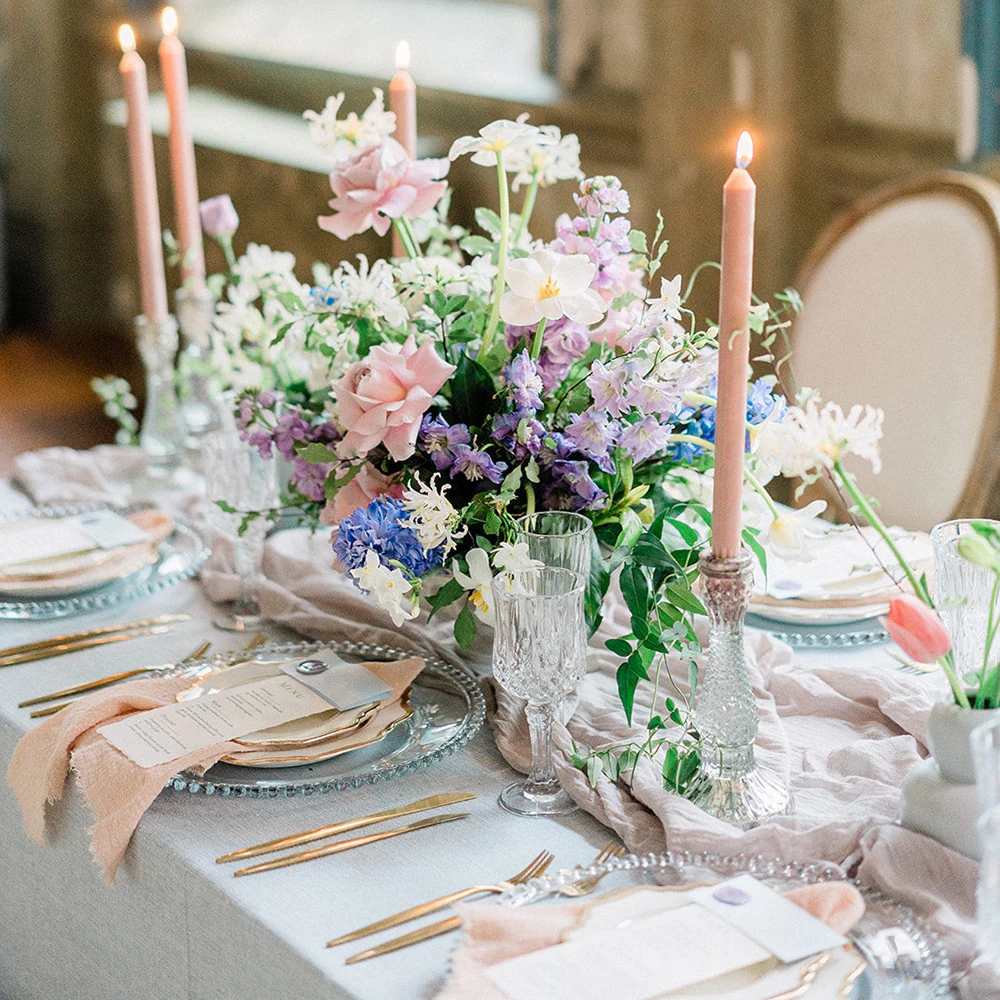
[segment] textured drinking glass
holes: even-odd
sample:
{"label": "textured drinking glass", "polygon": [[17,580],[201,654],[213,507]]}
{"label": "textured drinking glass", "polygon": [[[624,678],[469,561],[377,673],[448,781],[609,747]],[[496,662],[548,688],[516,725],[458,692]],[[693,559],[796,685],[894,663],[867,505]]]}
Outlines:
{"label": "textured drinking glass", "polygon": [[982,854],[981,871],[977,894],[977,937],[981,954],[992,966],[995,972],[1000,973],[1000,807],[994,807],[981,816],[978,825]]}
{"label": "textured drinking glass", "polygon": [[592,524],[588,518],[578,513],[558,511],[545,511],[526,515],[518,519],[518,541],[527,543],[530,557],[539,560],[547,566],[563,568],[579,574],[586,579],[589,575],[591,558]]}
{"label": "textured drinking glass", "polygon": [[178,465],[182,435],[178,403],[175,389],[174,368],[179,342],[177,321],[170,315],[159,322],[151,322],[143,314],[135,318],[137,345],[145,370],[146,399],[139,438],[140,445],[149,457],[149,468],[152,475],[163,475]]}
{"label": "textured drinking glass", "polygon": [[239,579],[240,592],[229,613],[214,620],[216,627],[231,631],[243,631],[260,623],[260,610],[254,594],[256,580],[260,576],[264,541],[268,522],[264,516],[251,518],[242,536],[237,531],[246,514],[265,512],[278,504],[278,494],[275,460],[262,458],[256,449],[241,440],[234,425],[223,417],[223,428],[206,436],[204,442],[206,496],[209,502],[223,501],[236,512],[226,513],[219,509],[221,526],[231,540],[235,575]]}
{"label": "textured drinking glass", "polygon": [[564,814],[577,808],[568,794],[561,789],[552,764],[551,731],[554,714],[562,700],[575,689],[584,677],[586,660],[586,628],[584,616],[584,577],[565,568],[548,567],[504,573],[495,576],[492,586],[495,621],[493,656],[495,680],[508,692],[526,700],[532,751],[531,771],[527,779],[507,786],[500,795],[500,806],[519,815],[539,816]]}
{"label": "textured drinking glass", "polygon": [[937,524],[931,531],[934,571],[932,594],[934,602],[939,610],[951,640],[957,675],[962,678],[969,673],[979,673],[982,667],[990,605],[995,577],[991,569],[971,563],[958,553],[958,543],[963,537],[973,534],[973,523],[985,523],[1000,528],[1000,521],[960,519]]}
{"label": "textured drinking glass", "polygon": [[970,738],[978,793],[981,807],[984,812],[1000,806],[1000,717],[977,727],[972,732]]}

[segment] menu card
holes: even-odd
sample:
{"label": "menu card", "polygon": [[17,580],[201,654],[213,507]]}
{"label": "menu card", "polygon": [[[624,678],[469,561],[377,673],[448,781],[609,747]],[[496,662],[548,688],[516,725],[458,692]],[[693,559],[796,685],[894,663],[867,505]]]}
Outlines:
{"label": "menu card", "polygon": [[122,515],[109,510],[61,518],[29,518],[0,528],[0,568],[9,568],[25,563],[91,551],[141,543],[149,540],[149,535]]}

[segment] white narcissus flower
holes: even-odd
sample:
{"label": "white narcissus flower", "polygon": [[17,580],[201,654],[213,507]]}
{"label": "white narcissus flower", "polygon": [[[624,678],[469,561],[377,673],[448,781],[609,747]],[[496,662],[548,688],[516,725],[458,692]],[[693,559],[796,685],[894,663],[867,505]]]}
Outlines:
{"label": "white narcissus flower", "polygon": [[461,571],[457,562],[453,563],[452,572],[455,579],[465,590],[471,591],[470,598],[477,616],[491,626],[495,623],[492,589],[493,575],[490,565],[489,556],[486,551],[477,547],[470,550],[466,555],[469,573],[467,574]]}
{"label": "white narcissus flower", "polygon": [[826,501],[817,500],[800,509],[779,513],[761,533],[758,541],[779,557],[788,561],[809,561],[813,558],[803,527],[805,522],[823,513],[827,506]]}
{"label": "white narcissus flower", "polygon": [[459,138],[452,144],[448,158],[453,161],[467,153],[472,153],[472,162],[487,166],[496,166],[498,152],[504,156],[515,151],[550,144],[553,139],[537,128],[520,121],[497,120],[480,129],[478,136],[467,136]]}
{"label": "white narcissus flower", "polygon": [[303,116],[308,122],[311,138],[316,145],[332,151],[335,165],[340,165],[380,143],[384,137],[391,135],[395,130],[396,122],[394,112],[384,110],[383,91],[373,87],[374,99],[360,117],[352,111],[344,120],[338,120],[338,115],[344,100],[344,93],[329,97],[322,112],[306,111]]}
{"label": "white narcissus flower", "polygon": [[510,289],[501,298],[500,315],[505,323],[518,326],[534,326],[543,318],[553,321],[565,316],[574,322],[589,325],[599,322],[608,307],[598,292],[590,287],[597,268],[585,254],[562,255],[546,249],[535,251],[529,256],[511,261],[506,270],[506,282]]}
{"label": "white narcissus flower", "polygon": [[[541,187],[549,186],[560,180],[582,180],[584,176],[580,168],[580,145],[578,137],[574,134],[563,136],[557,126],[541,126],[539,131],[550,139],[549,143],[513,148],[505,155],[504,164],[507,171],[515,174],[511,187],[516,193],[522,185],[530,183],[536,175]],[[527,113],[518,117],[518,123],[524,123],[528,117]]]}
{"label": "white narcissus flower", "polygon": [[342,262],[332,274],[328,292],[332,303],[330,309],[337,314],[361,314],[383,319],[391,326],[402,327],[408,319],[408,312],[399,298],[395,284],[392,265],[384,259],[378,259],[370,265],[365,254],[358,254],[359,264],[357,268],[348,262]]}
{"label": "white narcissus flower", "polygon": [[364,566],[350,570],[360,589],[373,595],[381,607],[387,611],[397,627],[417,616],[418,612],[412,585],[405,577],[400,569],[389,569],[382,565],[376,552],[369,549],[366,553]]}
{"label": "white narcissus flower", "polygon": [[530,556],[528,542],[519,542],[515,543],[501,542],[495,551],[493,557],[493,562],[496,568],[508,572],[513,572],[543,568],[544,563]]}
{"label": "white narcissus flower", "polygon": [[682,277],[679,273],[671,280],[661,279],[661,291],[659,299],[651,300],[650,305],[654,308],[658,307],[663,316],[676,321],[681,319],[680,308],[683,303],[681,295],[681,285]]}
{"label": "white narcissus flower", "polygon": [[403,508],[411,512],[406,523],[415,533],[425,552],[444,545],[443,555],[447,555],[455,548],[458,540],[467,534],[468,528],[460,525],[461,515],[444,495],[451,487],[446,484],[439,491],[436,486],[439,475],[435,473],[426,485],[415,472],[414,478],[417,488],[404,488],[403,493]]}

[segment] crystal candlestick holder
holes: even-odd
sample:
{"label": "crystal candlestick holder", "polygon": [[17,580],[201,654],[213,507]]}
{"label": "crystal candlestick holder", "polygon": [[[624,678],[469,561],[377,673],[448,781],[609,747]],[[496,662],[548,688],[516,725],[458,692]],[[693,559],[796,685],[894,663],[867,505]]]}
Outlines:
{"label": "crystal candlestick holder", "polygon": [[219,427],[218,402],[212,388],[211,332],[215,309],[214,299],[208,289],[179,288],[176,294],[176,306],[182,341],[182,346],[177,365],[177,388],[180,410],[180,419],[186,448],[200,453],[203,437]]}
{"label": "crystal candlestick holder", "polygon": [[752,591],[753,575],[751,554],[744,548],[736,558],[719,558],[710,553],[702,555],[699,563],[702,585],[702,600],[709,618],[708,667],[699,673],[693,704],[695,726],[702,737],[701,764],[688,798],[711,815],[747,830],[768,817],[790,811],[790,793],[778,777],[759,768],[755,762],[754,743],[758,728],[758,712],[747,671],[744,648],[744,618]]}
{"label": "crystal candlestick holder", "polygon": [[143,315],[136,316],[135,325],[138,349],[145,369],[146,400],[138,442],[149,457],[150,470],[168,471],[179,465],[181,434],[178,403],[174,381],[174,366],[179,343],[177,321],[169,315],[161,321],[153,322]]}

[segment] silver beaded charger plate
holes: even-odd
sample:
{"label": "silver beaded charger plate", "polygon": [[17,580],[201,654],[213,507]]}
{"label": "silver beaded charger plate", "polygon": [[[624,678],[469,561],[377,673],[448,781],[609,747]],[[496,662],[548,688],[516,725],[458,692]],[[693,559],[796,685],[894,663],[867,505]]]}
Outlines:
{"label": "silver beaded charger plate", "polygon": [[[59,618],[102,611],[151,595],[197,575],[211,551],[198,533],[182,521],[175,518],[172,533],[158,544],[156,558],[128,575],[95,586],[75,594],[45,599],[0,599],[0,619],[34,620]],[[40,506],[0,515],[0,524],[10,524],[25,518],[58,518],[105,509],[108,505],[86,504]],[[115,509],[119,513],[128,515],[144,508],[135,506]]]}
{"label": "silver beaded charger plate", "polygon": [[[283,796],[308,795],[359,788],[408,776],[436,763],[462,748],[476,735],[485,720],[486,704],[474,675],[467,670],[425,655],[426,666],[410,688],[409,702],[413,715],[391,729],[381,741],[343,754],[329,760],[278,769],[258,768],[218,763],[202,775],[187,770],[168,780],[167,789],[227,797],[273,798]],[[256,661],[279,662],[329,648],[348,661],[396,660],[414,656],[415,651],[353,642],[303,642],[295,643],[269,643],[253,656]],[[238,651],[227,658],[217,658],[173,671],[164,671],[164,676],[182,674],[194,676],[246,658]]]}
{"label": "silver beaded charger plate", "polygon": [[[857,885],[866,902],[865,914],[847,935],[866,963],[864,971],[853,982],[846,996],[852,1000],[878,1000],[889,997],[911,1000],[944,1000],[951,995],[949,989],[950,965],[942,942],[926,922],[909,908],[877,890]],[[746,872],[778,891],[823,882],[844,880],[836,869],[822,864],[807,864],[756,857],[666,852],[662,854],[630,855],[599,865],[566,870],[531,880],[498,897],[501,905],[519,906],[545,900],[560,901],[559,889],[602,875],[599,893],[640,885],[680,886],[693,883],[718,882]]]}
{"label": "silver beaded charger plate", "polygon": [[745,626],[762,630],[795,648],[848,648],[879,644],[889,641],[890,636],[879,620],[874,618],[838,625],[791,624],[772,620],[761,614],[750,612],[745,617]]}

